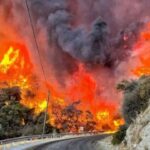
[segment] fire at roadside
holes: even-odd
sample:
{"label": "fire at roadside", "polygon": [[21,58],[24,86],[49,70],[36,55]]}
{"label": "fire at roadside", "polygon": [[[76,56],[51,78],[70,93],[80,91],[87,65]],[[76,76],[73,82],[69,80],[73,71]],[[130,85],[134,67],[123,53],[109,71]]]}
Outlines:
{"label": "fire at roadside", "polygon": [[[50,117],[49,123],[62,131],[60,132],[80,132],[87,131],[85,132],[100,131],[113,131],[117,130],[120,125],[124,123],[123,119],[121,118],[119,114],[113,112],[116,108],[115,104],[113,105],[107,104],[104,102],[99,103],[99,107],[101,111],[96,112],[92,112],[86,108],[82,108],[82,100],[76,101],[68,105],[63,98],[58,96],[56,89],[52,89],[48,83],[49,90],[51,91],[51,95],[50,102],[48,108],[48,113]],[[28,53],[25,47],[21,45],[12,43],[11,44],[10,48],[8,43],[5,43],[3,48],[5,48],[1,52],[0,75],[1,81],[0,88],[6,88],[16,86],[20,88],[22,94],[20,102],[27,107],[32,109],[33,107],[35,110],[35,114],[38,114],[46,110],[47,105],[47,92],[41,88],[41,90],[38,82],[35,77],[33,73],[33,66],[30,61]],[[84,73],[83,72],[83,76],[80,80],[78,87],[71,87],[76,88],[75,92],[79,93],[78,88],[86,91],[82,91],[85,97],[90,100],[92,97],[91,93],[95,83],[88,74]]]}
{"label": "fire at roadside", "polygon": [[[0,88],[20,87],[21,95],[20,103],[27,107],[27,108],[34,109],[35,116],[44,111],[48,104],[48,112],[49,118],[48,123],[57,128],[62,132],[87,132],[91,131],[114,132],[124,123],[121,113],[120,107],[122,102],[121,100],[122,96],[117,91],[115,87],[118,82],[123,79],[136,78],[142,75],[150,75],[150,65],[149,61],[150,55],[149,51],[150,47],[150,27],[148,21],[143,21],[135,22],[127,27],[123,30],[119,31],[118,35],[114,38],[107,32],[107,24],[99,17],[93,24],[91,32],[82,31],[75,28],[79,22],[71,22],[67,7],[71,8],[74,6],[67,6],[65,0],[39,2],[38,0],[33,0],[30,6],[33,17],[33,21],[35,24],[35,31],[37,31],[37,40],[39,42],[41,53],[41,57],[46,75],[47,81],[43,80],[35,55],[36,48],[31,46],[34,42],[31,38],[30,32],[28,32],[30,27],[29,20],[24,17],[26,19],[19,21],[14,19],[17,10],[24,14],[26,11],[25,7],[17,0],[16,2],[10,1],[12,3],[2,2],[2,13],[0,16],[2,25],[0,28]],[[18,27],[22,28],[22,22],[25,22],[29,27],[24,28],[23,32],[16,32]],[[47,105],[47,99],[48,91],[50,91],[50,101]],[[18,6],[22,6],[21,9],[16,9]],[[53,3],[50,8],[46,7]],[[60,11],[64,12],[59,16]],[[11,18],[11,14],[15,15]],[[67,34],[63,34],[65,30]]]}

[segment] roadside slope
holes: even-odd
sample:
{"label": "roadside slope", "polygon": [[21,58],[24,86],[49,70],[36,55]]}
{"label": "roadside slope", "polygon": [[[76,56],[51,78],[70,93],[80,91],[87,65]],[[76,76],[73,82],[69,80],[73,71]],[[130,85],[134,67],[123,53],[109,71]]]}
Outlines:
{"label": "roadside slope", "polygon": [[134,123],[131,124],[127,130],[126,136],[124,141],[118,146],[113,146],[111,143],[112,137],[109,137],[103,140],[98,142],[97,144],[98,150],[150,150],[150,103],[149,106],[144,112],[140,114],[134,122]]}

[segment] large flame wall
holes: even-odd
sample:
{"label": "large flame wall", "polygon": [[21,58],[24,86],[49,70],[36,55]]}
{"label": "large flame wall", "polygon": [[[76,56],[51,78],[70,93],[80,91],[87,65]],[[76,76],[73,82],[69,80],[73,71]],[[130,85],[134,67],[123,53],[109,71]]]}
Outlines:
{"label": "large flame wall", "polygon": [[[121,96],[115,88],[116,84],[123,79],[134,78],[146,74],[150,75],[150,65],[149,61],[150,55],[149,51],[150,47],[149,43],[150,37],[150,28],[149,23],[143,22],[147,25],[139,29],[133,25],[125,31],[117,36],[117,30],[125,27],[132,22],[143,17],[147,11],[139,15],[145,6],[146,0],[142,3],[133,1],[133,5],[138,11],[133,13],[128,1],[122,3],[118,2],[118,5],[114,5],[114,1],[109,1],[107,5],[103,0],[89,1],[83,6],[84,2],[81,0],[77,0],[73,3],[71,0],[66,6],[66,1],[62,1],[61,8],[59,4],[60,0],[56,0],[53,7],[65,9],[68,5],[70,11],[74,16],[74,20],[71,20],[71,24],[73,28],[77,27],[81,24],[86,28],[85,33],[81,39],[86,42],[81,43],[85,49],[87,45],[87,37],[89,37],[90,47],[88,55],[92,54],[88,59],[89,62],[82,61],[81,57],[77,57],[74,53],[70,52],[73,47],[69,42],[65,46],[64,38],[53,38],[53,35],[57,37],[63,34],[51,34],[54,30],[48,22],[51,21],[53,15],[48,19],[47,15],[56,10],[47,5],[49,1],[45,0],[41,4],[38,0],[34,0],[30,3],[33,20],[35,27],[36,38],[40,52],[40,55],[38,54],[33,35],[26,6],[22,1],[18,0],[13,1],[13,0],[8,1],[2,0],[0,8],[0,24],[1,22],[0,31],[0,87],[20,86],[22,93],[22,98],[21,103],[30,108],[34,108],[36,114],[46,110],[48,91],[50,91],[50,102],[48,107],[48,111],[50,115],[50,123],[57,126],[53,121],[57,118],[52,112],[53,103],[59,104],[63,108],[76,101],[80,101],[78,108],[83,111],[90,111],[94,116],[93,120],[97,123],[95,130],[116,130],[124,122],[121,116],[121,112],[120,108],[121,104]],[[100,13],[106,15],[102,15],[112,28],[112,35],[107,33],[107,37],[113,44],[102,47],[100,50],[107,50],[105,61],[97,61],[96,52],[94,54],[92,50],[102,45],[94,41],[102,42],[97,38],[92,41],[92,37],[96,35],[95,32],[99,24],[95,24],[93,31],[89,32],[91,28],[89,24],[95,20],[99,15]],[[134,16],[128,18],[126,22],[124,18],[126,15],[126,9]],[[104,13],[105,10],[96,7],[103,5],[107,8],[111,8],[108,13]],[[45,81],[40,62],[42,62],[46,79]],[[110,14],[114,14],[115,18],[111,19]],[[80,119],[84,122],[87,121],[85,117]],[[68,31],[75,34],[74,30],[70,30]],[[89,7],[92,11],[89,15]],[[100,56],[103,57],[103,55],[100,51]],[[105,25],[105,22],[99,25]],[[140,34],[131,34],[140,32]],[[99,18],[98,23],[102,20]],[[85,16],[80,15],[84,13]],[[114,36],[118,37],[113,39]],[[57,43],[59,40],[60,44]],[[109,6],[110,3],[112,7]]]}

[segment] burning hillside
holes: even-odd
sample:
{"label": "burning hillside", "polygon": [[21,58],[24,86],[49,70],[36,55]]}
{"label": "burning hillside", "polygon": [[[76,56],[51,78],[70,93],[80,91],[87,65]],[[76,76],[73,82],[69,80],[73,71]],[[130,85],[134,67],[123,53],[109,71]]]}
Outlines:
{"label": "burning hillside", "polygon": [[[65,90],[59,91],[55,85],[51,85],[51,83],[39,83],[47,86],[51,94],[51,97],[49,107],[49,113],[51,117],[51,124],[56,125],[60,128],[62,128],[60,123],[61,121],[63,126],[64,116],[66,122],[70,122],[66,111],[66,115],[62,114],[63,110],[67,109],[70,115],[70,110],[68,110],[67,107],[71,107],[71,111],[73,110],[71,103],[75,102],[76,100],[80,100],[78,108],[79,110],[74,109],[73,113],[71,117],[73,117],[80,109],[80,113],[78,114],[78,126],[84,126],[89,120],[94,126],[93,130],[116,130],[119,125],[123,123],[123,121],[120,117],[118,113],[118,105],[114,102],[110,104],[103,100],[100,102],[96,101],[96,96],[97,84],[94,78],[90,73],[86,72],[82,65],[80,64],[78,72],[75,73],[70,80],[70,84],[68,86]],[[35,108],[35,113],[39,113],[45,110],[47,103],[47,92],[42,89],[38,89],[39,87],[34,74],[34,65],[31,63],[27,49],[23,46],[18,44],[10,43],[5,43],[0,47],[4,49],[1,52],[0,71],[1,87],[8,87],[17,86],[21,88],[22,96],[21,103],[30,108]],[[73,118],[69,118],[72,119],[72,126],[77,120],[73,120]],[[69,102],[71,106],[67,106]],[[64,101],[68,99],[68,102]],[[57,117],[59,112],[59,118]],[[59,120],[59,126],[58,123],[58,118]]]}
{"label": "burning hillside", "polygon": [[[92,0],[89,0],[84,6],[82,0],[77,0],[73,3],[69,0],[42,0],[32,0],[25,3],[19,0],[15,0],[5,1],[3,0],[0,2],[1,6],[0,21],[1,25],[0,30],[0,87],[6,87],[19,86],[22,93],[22,98],[21,103],[30,108],[34,108],[36,114],[45,110],[47,106],[47,102],[48,90],[50,93],[50,101],[48,106],[48,110],[50,117],[50,123],[66,132],[78,132],[82,127],[87,131],[116,131],[124,122],[121,116],[120,108],[121,100],[121,95],[116,91],[115,86],[117,82],[125,78],[134,78],[146,74],[150,74],[149,54],[149,43],[150,37],[148,21],[140,21],[145,19],[143,12],[138,19],[138,14],[133,14],[133,18],[128,18],[126,23],[121,19],[125,12],[121,12],[120,7],[130,7],[126,1],[121,6],[113,5],[115,2],[111,0],[112,7],[107,15],[102,8],[100,11],[97,7],[103,5],[107,8],[108,6],[103,4],[103,0],[96,0],[92,5]],[[146,4],[146,0],[143,3],[134,1],[133,3],[140,13]],[[36,38],[37,39],[33,39],[32,31],[28,13],[31,14],[32,23],[34,27]],[[46,80],[43,77],[38,59],[41,60]],[[36,46],[33,44],[37,41],[39,49],[40,58],[37,53]],[[114,22],[109,16],[112,12],[116,18]],[[88,7],[92,10],[91,14],[87,11]],[[115,13],[120,11],[121,18]],[[82,17],[83,11],[87,16]],[[29,13],[28,11],[26,3],[29,5]],[[99,16],[101,14],[106,22]]]}

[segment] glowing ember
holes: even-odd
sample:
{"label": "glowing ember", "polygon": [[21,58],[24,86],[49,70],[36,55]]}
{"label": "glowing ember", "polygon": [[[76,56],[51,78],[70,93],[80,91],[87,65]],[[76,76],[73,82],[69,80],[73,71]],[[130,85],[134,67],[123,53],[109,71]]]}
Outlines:
{"label": "glowing ember", "polygon": [[121,124],[122,126],[124,124],[124,120],[122,119],[117,119],[119,120],[114,120],[114,122],[113,122],[117,129]]}
{"label": "glowing ember", "polygon": [[44,111],[46,109],[47,105],[47,101],[45,100],[43,101],[39,104],[40,111]]}
{"label": "glowing ember", "polygon": [[[97,114],[97,118],[99,123],[99,128],[102,130],[104,130],[108,132],[112,133],[118,129],[120,125],[123,125],[124,124],[124,120],[123,119],[119,117],[120,118],[115,118],[114,114],[113,116],[113,111],[112,113],[110,108],[107,112],[107,110],[98,112]],[[112,130],[109,129],[114,129]]]}
{"label": "glowing ember", "polygon": [[105,111],[103,112],[98,112],[97,115],[97,119],[100,120],[104,120],[109,119],[109,114],[110,116],[109,112]]}

